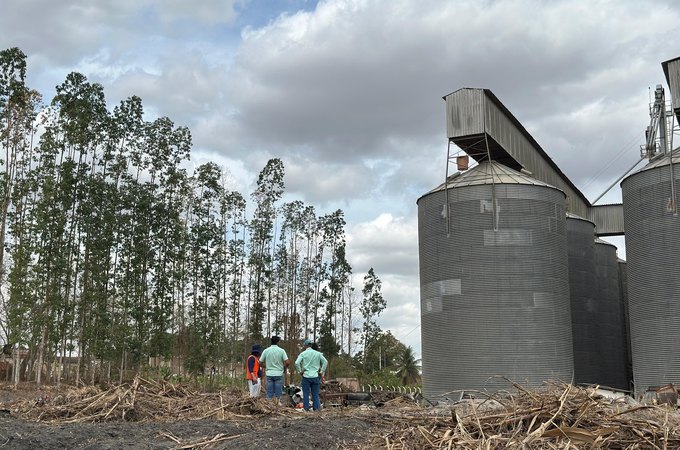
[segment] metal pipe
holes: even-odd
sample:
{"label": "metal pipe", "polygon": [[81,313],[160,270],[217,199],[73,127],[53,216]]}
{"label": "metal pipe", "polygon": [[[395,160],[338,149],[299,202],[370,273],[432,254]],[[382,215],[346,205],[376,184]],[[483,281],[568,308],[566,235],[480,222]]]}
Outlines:
{"label": "metal pipe", "polygon": [[447,154],[446,169],[444,185],[445,187],[445,204],[444,209],[445,207],[446,221],[446,233],[448,239],[450,236],[450,223],[449,200],[449,192],[448,181],[449,171],[450,157],[451,139],[448,139]]}
{"label": "metal pipe", "polygon": [[674,216],[678,215],[677,199],[675,186],[675,182],[673,164],[673,154],[671,151],[670,156],[669,163],[670,175],[671,193],[672,211]]}
{"label": "metal pipe", "polygon": [[[677,195],[675,185],[674,173],[673,164],[673,152],[672,148],[673,142],[673,134],[671,131],[670,142],[669,165],[670,173],[671,195],[672,207],[674,216],[678,216]],[[673,130],[675,117],[671,114],[671,125],[670,129]]]}
{"label": "metal pipe", "polygon": [[645,156],[643,156],[632,166],[622,175],[615,181],[601,194],[592,202],[592,205],[595,205],[597,202],[599,200],[607,193],[618,183],[630,172],[644,159],[645,159]]}

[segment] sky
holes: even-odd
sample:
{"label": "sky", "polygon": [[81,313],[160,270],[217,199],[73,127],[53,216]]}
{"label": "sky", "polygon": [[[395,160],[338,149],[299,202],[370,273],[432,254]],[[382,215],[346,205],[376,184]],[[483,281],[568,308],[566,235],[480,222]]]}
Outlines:
{"label": "sky", "polygon": [[[347,222],[347,251],[358,293],[370,266],[380,278],[387,307],[377,322],[420,355],[420,327],[416,199],[444,181],[447,145],[443,96],[462,87],[490,88],[591,202],[638,160],[649,116],[650,88],[666,83],[660,63],[679,56],[680,3],[674,1],[402,0],[79,0],[3,0],[0,15],[0,49],[18,46],[28,55],[28,83],[49,101],[68,73],[77,71],[102,85],[111,107],[133,94],[141,97],[149,118],[164,116],[190,128],[193,138],[192,165],[213,161],[229,170],[234,188],[247,195],[252,190],[257,174],[270,158],[280,158],[285,166],[286,199],[301,199],[322,214],[343,209]],[[618,185],[597,204],[621,202]],[[611,239],[625,258],[623,237]]]}

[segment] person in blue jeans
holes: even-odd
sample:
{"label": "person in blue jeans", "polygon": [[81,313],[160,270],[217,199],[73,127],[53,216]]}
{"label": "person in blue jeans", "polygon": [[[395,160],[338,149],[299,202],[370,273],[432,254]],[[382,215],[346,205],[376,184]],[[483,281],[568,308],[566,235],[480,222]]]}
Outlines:
{"label": "person in blue jeans", "polygon": [[321,352],[317,351],[312,348],[312,343],[308,338],[304,342],[305,349],[298,357],[295,362],[296,370],[302,374],[302,381],[301,385],[303,393],[303,406],[305,411],[309,411],[310,407],[309,402],[310,393],[312,398],[312,406],[314,411],[319,411],[321,408],[319,394],[320,382],[320,378],[326,371],[328,363],[326,359]]}
{"label": "person in blue jeans", "polygon": [[266,367],[265,375],[266,377],[266,398],[271,400],[274,396],[280,401],[282,394],[283,381],[284,377],[284,373],[290,362],[284,349],[280,348],[277,344],[281,341],[279,336],[271,336],[271,346],[265,349],[260,356],[259,362]]}

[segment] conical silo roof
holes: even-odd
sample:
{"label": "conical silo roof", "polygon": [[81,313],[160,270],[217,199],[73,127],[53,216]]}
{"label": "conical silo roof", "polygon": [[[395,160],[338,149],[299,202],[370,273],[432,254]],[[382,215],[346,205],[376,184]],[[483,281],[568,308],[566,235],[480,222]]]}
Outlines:
{"label": "conical silo roof", "polygon": [[[661,156],[651,161],[646,165],[631,175],[656,168],[665,166],[670,164],[672,159],[672,165],[680,164],[680,146],[670,153],[666,155]],[[630,177],[629,175],[626,179]]]}
{"label": "conical silo roof", "polygon": [[512,169],[504,165],[494,161],[483,161],[473,168],[465,172],[458,172],[448,177],[448,183],[443,183],[427,193],[429,194],[446,189],[468,186],[499,184],[515,184],[541,186],[558,189],[547,183],[537,180],[529,175]]}

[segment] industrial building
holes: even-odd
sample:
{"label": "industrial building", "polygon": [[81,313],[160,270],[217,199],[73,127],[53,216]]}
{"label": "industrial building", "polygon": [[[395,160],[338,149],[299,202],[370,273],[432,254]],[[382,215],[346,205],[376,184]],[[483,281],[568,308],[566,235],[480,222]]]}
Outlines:
{"label": "industrial building", "polygon": [[[680,148],[673,149],[673,135],[680,118],[680,57],[661,64],[673,99],[667,108],[664,89],[657,85],[646,142],[640,156],[648,161],[643,168],[620,179],[623,197],[622,204],[596,205],[584,196],[490,89],[460,89],[445,96],[448,144],[446,176],[444,182],[418,199],[423,385],[425,397],[454,400],[466,392],[507,390],[513,382],[532,388],[551,380],[600,385],[640,394],[652,387],[672,383],[680,386],[680,358],[674,355],[680,346],[680,218],[678,214],[678,192],[680,188]],[[615,247],[599,237],[625,235],[627,262],[618,259]]]}

